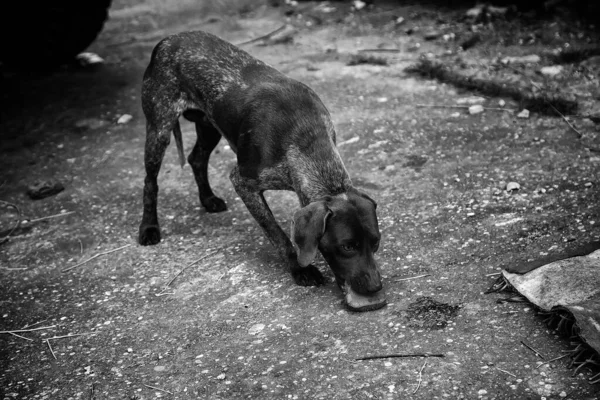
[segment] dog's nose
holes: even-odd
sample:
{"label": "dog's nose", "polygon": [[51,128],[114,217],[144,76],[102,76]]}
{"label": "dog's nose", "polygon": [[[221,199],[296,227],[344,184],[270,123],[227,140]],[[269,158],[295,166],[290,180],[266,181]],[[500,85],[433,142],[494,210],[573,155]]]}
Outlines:
{"label": "dog's nose", "polygon": [[362,272],[356,276],[351,280],[351,285],[352,289],[361,294],[371,294],[380,291],[383,287],[381,280],[381,276],[379,271],[375,270],[371,271]]}

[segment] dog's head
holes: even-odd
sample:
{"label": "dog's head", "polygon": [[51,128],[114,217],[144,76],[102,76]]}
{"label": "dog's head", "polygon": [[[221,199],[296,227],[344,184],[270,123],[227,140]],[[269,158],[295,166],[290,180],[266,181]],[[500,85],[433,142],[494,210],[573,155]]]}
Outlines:
{"label": "dog's head", "polygon": [[345,193],[334,196],[328,196],[318,201],[313,202],[296,212],[293,220],[291,237],[297,252],[299,264],[304,267],[312,263],[319,249],[335,275],[337,283],[344,293],[347,307],[355,311],[365,311],[377,309],[385,306],[386,302],[379,269],[373,254],[378,250],[381,236],[379,231],[376,213],[376,202],[354,188]]}

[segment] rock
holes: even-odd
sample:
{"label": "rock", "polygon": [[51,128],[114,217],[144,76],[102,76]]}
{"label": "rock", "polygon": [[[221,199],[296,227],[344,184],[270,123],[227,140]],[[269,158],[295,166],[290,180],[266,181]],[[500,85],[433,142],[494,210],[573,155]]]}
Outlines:
{"label": "rock", "polygon": [[434,31],[429,31],[424,34],[424,38],[425,40],[430,41],[434,40],[440,37],[441,35],[442,34],[438,31],[432,30]]}
{"label": "rock", "polygon": [[468,97],[460,98],[456,100],[456,104],[461,105],[474,105],[483,103],[485,100],[485,98],[478,96],[472,96]]}
{"label": "rock", "polygon": [[498,101],[498,105],[501,107],[504,107],[506,104],[505,100],[501,99]]}
{"label": "rock", "polygon": [[360,0],[355,0],[354,2],[353,0],[353,5],[354,9],[358,11],[359,10],[363,9],[368,4]]}
{"label": "rock", "polygon": [[120,116],[117,121],[117,124],[125,124],[129,122],[133,119],[132,115],[126,114],[124,114]]}
{"label": "rock", "polygon": [[49,197],[55,195],[59,193],[65,189],[61,183],[48,180],[48,181],[37,182],[29,186],[27,190],[27,194],[32,200],[37,200]]}
{"label": "rock", "polygon": [[508,182],[506,186],[506,191],[509,192],[516,191],[520,189],[520,184],[516,182]]}
{"label": "rock", "polygon": [[248,333],[251,335],[256,335],[261,332],[265,327],[265,325],[263,324],[255,324],[249,328]]}
{"label": "rock", "polygon": [[528,119],[530,115],[530,114],[529,110],[525,109],[522,110],[522,111],[517,114],[517,118],[526,119]]}
{"label": "rock", "polygon": [[563,71],[563,67],[559,65],[554,65],[556,66],[549,66],[543,67],[540,69],[540,73],[545,76],[552,77],[558,75]]}
{"label": "rock", "polygon": [[484,111],[484,107],[482,105],[478,104],[477,105],[473,105],[469,107],[469,114],[473,115],[481,113]]}
{"label": "rock", "polygon": [[76,60],[83,66],[88,66],[98,64],[102,64],[104,61],[101,57],[94,53],[88,52],[82,52],[76,56]]}
{"label": "rock", "polygon": [[503,64],[521,64],[538,63],[541,61],[541,57],[537,55],[525,55],[527,56],[510,57],[506,57],[501,60],[502,65]]}

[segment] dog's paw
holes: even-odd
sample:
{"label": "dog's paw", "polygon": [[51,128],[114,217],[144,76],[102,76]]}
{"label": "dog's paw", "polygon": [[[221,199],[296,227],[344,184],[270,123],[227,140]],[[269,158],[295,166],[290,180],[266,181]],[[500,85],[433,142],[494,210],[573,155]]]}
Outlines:
{"label": "dog's paw", "polygon": [[213,196],[202,200],[202,204],[208,213],[215,213],[219,212],[226,211],[227,209],[226,203],[220,198],[215,196]]}
{"label": "dog's paw", "polygon": [[310,265],[306,267],[299,267],[292,270],[292,275],[294,279],[295,283],[301,286],[320,286],[325,284],[325,279],[319,270],[314,265]]}
{"label": "dog's paw", "polygon": [[158,225],[148,225],[146,226],[142,225],[140,227],[138,240],[141,245],[145,246],[150,245],[154,245],[160,242],[161,238],[160,231]]}

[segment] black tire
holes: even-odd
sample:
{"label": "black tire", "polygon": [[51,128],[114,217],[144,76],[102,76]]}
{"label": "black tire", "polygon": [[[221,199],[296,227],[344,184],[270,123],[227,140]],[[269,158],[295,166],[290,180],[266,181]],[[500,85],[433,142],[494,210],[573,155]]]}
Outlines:
{"label": "black tire", "polygon": [[0,61],[7,66],[30,70],[42,70],[56,67],[72,60],[78,54],[86,49],[96,38],[102,29],[107,18],[111,0],[53,0],[28,2],[27,0],[7,0],[12,4],[0,6]]}

